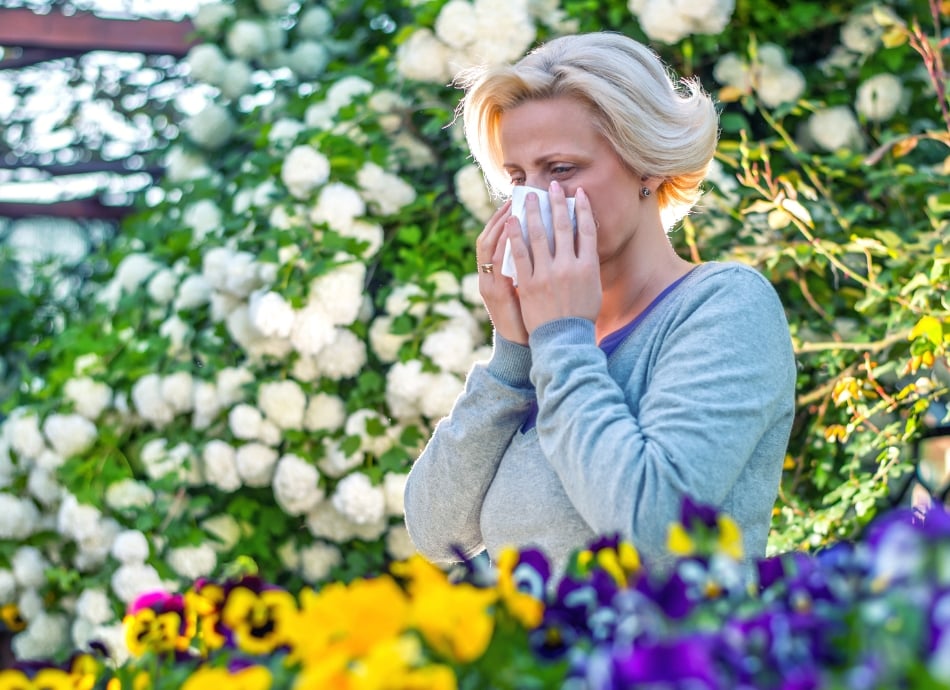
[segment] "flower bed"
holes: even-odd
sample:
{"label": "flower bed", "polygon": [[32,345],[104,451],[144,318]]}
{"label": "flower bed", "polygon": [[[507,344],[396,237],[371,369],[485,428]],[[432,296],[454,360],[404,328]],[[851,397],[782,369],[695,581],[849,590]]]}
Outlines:
{"label": "flower bed", "polygon": [[417,556],[393,565],[388,574],[293,593],[250,576],[219,583],[200,579],[186,593],[151,592],[131,605],[123,623],[132,659],[115,669],[87,653],[60,665],[26,664],[0,673],[0,689],[73,688],[292,689],[615,688],[936,688],[950,685],[950,513],[934,509],[922,518],[897,510],[876,521],[860,543],[835,545],[813,557],[796,553],[760,560],[750,572],[738,561],[740,538],[732,520],[687,501],[668,538],[674,565],[660,569],[641,563],[633,546],[604,538],[575,554],[564,577],[554,581],[543,553],[507,550],[493,567],[473,561],[451,576]]}

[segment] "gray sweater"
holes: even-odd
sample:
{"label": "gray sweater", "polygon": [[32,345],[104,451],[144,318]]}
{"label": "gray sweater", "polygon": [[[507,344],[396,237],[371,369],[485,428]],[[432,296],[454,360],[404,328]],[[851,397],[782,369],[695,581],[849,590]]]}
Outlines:
{"label": "gray sweater", "polygon": [[[644,559],[661,566],[666,561],[668,526],[678,519],[683,495],[732,515],[742,530],[746,557],[763,556],[793,417],[796,370],[786,318],[773,286],[757,271],[737,263],[704,263],[656,302],[609,356],[596,344],[593,323],[580,317],[555,320],[535,329],[526,348],[496,336],[491,360],[474,366],[450,415],[441,421],[409,474],[405,495],[406,524],[417,550],[433,561],[454,561],[453,544],[470,556],[486,549],[492,557],[505,545],[540,547],[560,570],[570,553],[600,535],[617,534],[634,544]],[[536,425],[526,424],[536,399]]]}

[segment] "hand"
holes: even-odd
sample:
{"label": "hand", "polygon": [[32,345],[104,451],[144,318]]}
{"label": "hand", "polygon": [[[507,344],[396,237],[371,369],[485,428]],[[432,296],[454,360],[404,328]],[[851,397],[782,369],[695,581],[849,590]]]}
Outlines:
{"label": "hand", "polygon": [[479,268],[479,290],[496,332],[506,340],[523,345],[528,345],[528,334],[522,316],[522,312],[518,294],[510,278],[500,274],[504,253],[505,227],[510,218],[517,227],[517,220],[510,216],[511,203],[510,199],[492,215],[476,242],[476,254],[478,265],[489,263],[493,264],[494,270],[490,273],[485,273]]}
{"label": "hand", "polygon": [[526,215],[530,247],[525,244],[517,219],[506,222],[506,234],[512,245],[512,254],[519,279],[518,294],[524,326],[529,334],[542,324],[559,318],[580,317],[595,322],[601,309],[602,294],[595,222],[588,197],[580,187],[575,192],[575,215],[577,222],[577,233],[575,238],[563,190],[557,182],[552,182],[550,186],[554,243],[554,252],[552,256],[540,215],[540,207],[536,196],[528,195]]}

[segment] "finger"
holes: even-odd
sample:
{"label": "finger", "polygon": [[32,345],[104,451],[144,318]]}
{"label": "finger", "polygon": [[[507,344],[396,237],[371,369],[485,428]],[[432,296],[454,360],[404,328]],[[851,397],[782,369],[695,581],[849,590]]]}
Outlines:
{"label": "finger", "polygon": [[477,264],[494,262],[497,247],[500,239],[503,235],[505,221],[510,215],[511,200],[508,200],[493,214],[476,240],[476,260]]}
{"label": "finger", "polygon": [[511,245],[511,255],[514,262],[518,277],[519,283],[533,274],[533,267],[529,247],[525,242],[520,222],[516,217],[512,216],[505,221],[505,235]]}
{"label": "finger", "polygon": [[566,197],[563,189],[557,181],[551,181],[549,188],[549,195],[551,207],[554,247],[554,256],[557,257],[559,253],[573,258],[575,256],[573,227],[568,210]]}
{"label": "finger", "polygon": [[525,216],[527,227],[528,245],[531,256],[536,262],[543,257],[551,258],[551,249],[541,213],[539,196],[534,193],[529,193],[526,198],[526,212]]}
{"label": "finger", "polygon": [[575,195],[575,216],[577,223],[577,257],[597,263],[597,233],[596,222],[593,216],[592,208],[588,197],[582,188],[577,188]]}

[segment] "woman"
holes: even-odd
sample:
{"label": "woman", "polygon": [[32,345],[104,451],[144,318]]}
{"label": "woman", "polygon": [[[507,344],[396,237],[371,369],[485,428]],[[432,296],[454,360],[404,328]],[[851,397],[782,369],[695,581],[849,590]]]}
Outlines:
{"label": "woman", "polygon": [[[553,39],[514,65],[481,71],[466,78],[462,111],[469,147],[496,191],[522,184],[549,190],[555,250],[549,250],[536,195],[527,195],[527,243],[508,201],[489,220],[476,245],[480,290],[494,327],[494,350],[489,362],[475,366],[450,415],[440,422],[409,476],[405,496],[406,524],[418,550],[433,561],[454,560],[454,547],[471,556],[487,548],[491,556],[507,545],[539,547],[561,568],[570,554],[600,535],[617,534],[634,544],[646,561],[660,563],[665,555],[668,526],[677,520],[684,495],[731,515],[742,529],[746,557],[763,556],[793,414],[795,367],[786,318],[773,288],[758,272],[738,264],[691,264],[674,253],[664,228],[693,205],[716,145],[718,125],[714,104],[695,82],[674,83],[654,52],[621,34],[597,33]],[[519,279],[517,288],[499,270],[508,241]],[[576,238],[565,199],[575,197]]]}

